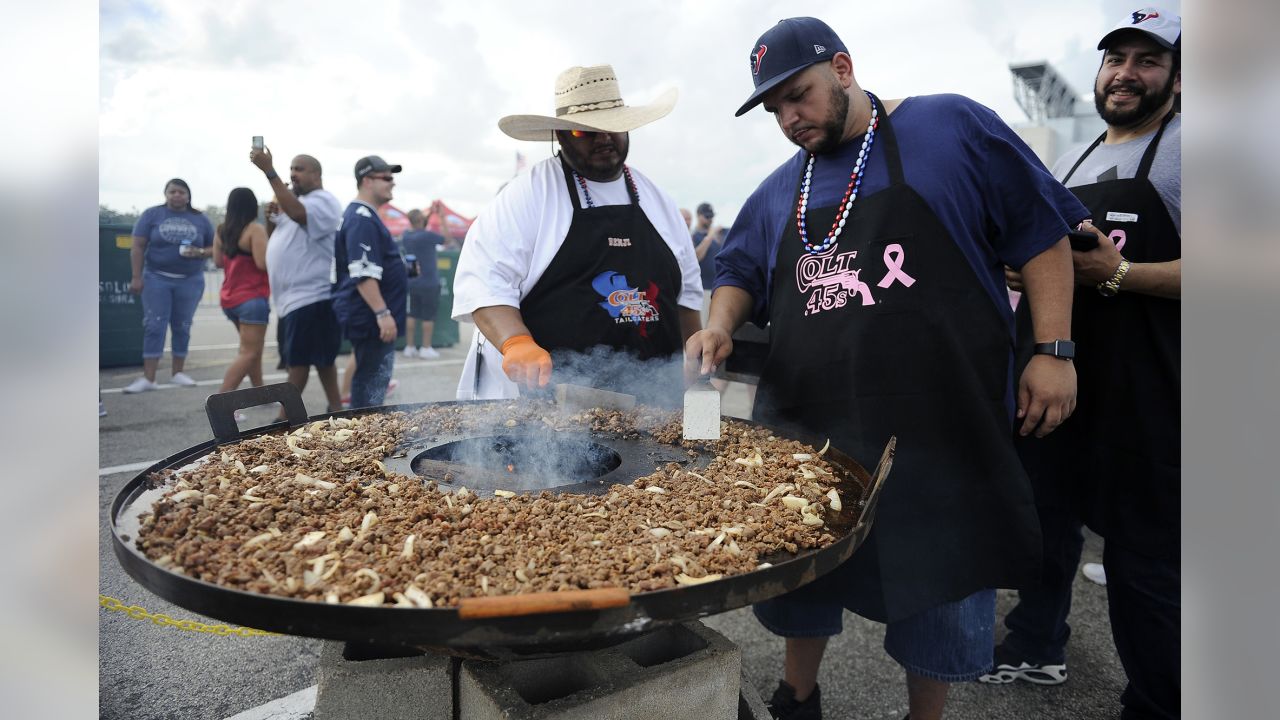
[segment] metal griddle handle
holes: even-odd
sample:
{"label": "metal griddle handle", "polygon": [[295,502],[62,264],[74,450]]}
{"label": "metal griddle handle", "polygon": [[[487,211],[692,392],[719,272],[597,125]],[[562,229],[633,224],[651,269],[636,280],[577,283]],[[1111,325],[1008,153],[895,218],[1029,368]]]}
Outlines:
{"label": "metal griddle handle", "polygon": [[599,588],[587,590],[558,591],[505,596],[494,596],[460,599],[457,616],[461,619],[481,619],[522,616],[558,612],[573,612],[621,607],[630,603],[630,593],[624,588]]}
{"label": "metal griddle handle", "polygon": [[866,503],[856,525],[860,527],[866,522],[873,518],[875,510],[884,481],[891,469],[896,452],[896,436],[891,436],[885,447],[880,460],[876,467],[872,477]]}
{"label": "metal griddle handle", "polygon": [[206,413],[213,433],[218,444],[239,440],[240,431],[233,414],[240,409],[276,402],[281,403],[289,426],[296,426],[305,423],[308,417],[301,395],[296,387],[286,382],[209,395],[206,401]]}

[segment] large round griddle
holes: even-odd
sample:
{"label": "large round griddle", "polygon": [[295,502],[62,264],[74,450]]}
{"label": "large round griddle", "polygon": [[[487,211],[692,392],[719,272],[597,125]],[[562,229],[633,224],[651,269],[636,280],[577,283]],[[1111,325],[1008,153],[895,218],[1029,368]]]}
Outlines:
{"label": "large round griddle", "polygon": [[[784,594],[818,578],[849,558],[871,530],[880,485],[892,462],[893,440],[886,449],[874,481],[864,468],[837,448],[829,448],[823,458],[839,471],[841,496],[862,498],[858,503],[846,503],[827,529],[839,539],[825,548],[765,558],[772,566],[706,583],[635,594],[624,605],[592,609],[566,609],[509,617],[463,617],[457,608],[366,607],[299,600],[226,588],[162,568],[138,551],[129,533],[137,526],[136,516],[149,510],[157,494],[149,478],[158,471],[178,469],[209,454],[216,446],[268,433],[276,433],[314,420],[419,409],[421,404],[388,406],[308,417],[296,390],[287,383],[209,396],[206,407],[216,439],[182,450],[139,473],[116,495],[111,508],[112,546],[126,572],[148,590],[181,607],[225,622],[294,635],[362,643],[402,645],[468,657],[502,660],[605,647],[657,628],[745,606]],[[623,462],[597,480],[553,488],[552,492],[605,492],[612,483],[630,481],[669,461],[700,462],[682,449],[641,441],[620,453]],[[278,401],[284,406],[288,421],[240,433],[231,416],[238,409]],[[412,451],[393,468],[411,475],[410,462],[422,452],[464,439],[455,435],[414,439]],[[593,432],[591,440],[607,447],[619,447],[620,439]],[[809,438],[790,436],[817,445]]]}

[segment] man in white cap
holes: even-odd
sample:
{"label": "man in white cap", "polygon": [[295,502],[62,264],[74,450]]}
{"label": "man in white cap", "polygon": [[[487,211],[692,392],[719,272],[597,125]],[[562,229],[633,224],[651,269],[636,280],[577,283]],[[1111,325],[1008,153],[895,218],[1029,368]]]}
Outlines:
{"label": "man in white cap", "polygon": [[[1175,111],[1180,93],[1180,17],[1164,9],[1147,7],[1128,14],[1098,42],[1103,54],[1095,83],[1095,106],[1108,128],[1096,141],[1065,153],[1053,172],[1089,209],[1095,242],[1080,242],[1073,253],[1076,283],[1072,335],[1084,348],[1076,362],[1079,388],[1077,411],[1055,434],[1042,440],[1028,440],[1019,448],[1035,486],[1044,544],[1044,569],[1040,585],[1020,591],[1019,603],[1004,620],[1009,632],[995,651],[995,670],[979,679],[992,684],[1019,680],[1044,685],[1059,684],[1067,679],[1065,652],[1072,584],[1083,546],[1082,521],[1105,537],[1104,561],[1112,634],[1129,682],[1122,696],[1122,718],[1171,718],[1180,716],[1180,115]],[[1017,274],[1010,273],[1010,286],[1019,290]]]}
{"label": "man in white cap", "polygon": [[[904,670],[911,720],[937,720],[943,713],[949,683],[976,679],[991,667],[996,588],[1029,586],[1037,576],[1040,542],[1031,487],[1012,444],[1011,429],[1045,436],[1072,412],[1075,390],[1070,333],[1071,262],[1067,234],[1088,213],[993,111],[959,95],[926,95],[885,103],[859,87],[845,43],[829,26],[816,18],[789,18],[764,33],[751,47],[749,61],[755,90],[737,114],[761,104],[799,151],[765,179],[742,206],[716,259],[717,279],[706,329],[689,339],[686,353],[706,374],[733,352],[732,334],[743,322],[770,323],[771,345],[758,385],[753,417],[765,423],[823,433],[836,447],[871,468],[891,436],[897,436],[897,453],[866,542],[845,563],[808,586],[754,606],[762,625],[787,639],[782,681],[769,701],[774,717],[793,720],[822,718],[817,676],[828,638],[841,631],[844,609],[885,624],[884,649]],[[1035,339],[1043,344],[1016,388],[1012,381],[1013,318],[1004,284],[1003,265],[1021,267],[1036,305]]]}
{"label": "man in white cap", "polygon": [[[683,341],[700,328],[701,281],[687,229],[674,201],[640,172],[626,165],[631,131],[670,113],[677,95],[673,88],[647,106],[627,106],[610,65],[566,69],[555,81],[555,116],[517,115],[501,118],[499,128],[513,139],[557,142],[561,151],[513,179],[478,216],[467,234],[455,275],[453,317],[478,326],[458,387],[459,399],[516,397],[519,392],[546,386],[557,369],[557,377],[645,396],[652,402],[674,401],[683,385],[678,357]],[[654,374],[644,372],[634,360],[653,361]]]}

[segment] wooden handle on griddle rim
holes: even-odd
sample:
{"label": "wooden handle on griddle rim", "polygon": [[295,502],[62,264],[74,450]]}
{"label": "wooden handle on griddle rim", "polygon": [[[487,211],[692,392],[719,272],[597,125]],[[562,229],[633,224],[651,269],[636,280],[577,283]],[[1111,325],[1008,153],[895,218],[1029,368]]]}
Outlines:
{"label": "wooden handle on griddle rim", "polygon": [[630,603],[630,593],[624,588],[609,587],[583,590],[559,591],[514,595],[465,598],[459,602],[458,615],[460,619],[479,619],[522,616],[547,613],[597,610],[624,606]]}

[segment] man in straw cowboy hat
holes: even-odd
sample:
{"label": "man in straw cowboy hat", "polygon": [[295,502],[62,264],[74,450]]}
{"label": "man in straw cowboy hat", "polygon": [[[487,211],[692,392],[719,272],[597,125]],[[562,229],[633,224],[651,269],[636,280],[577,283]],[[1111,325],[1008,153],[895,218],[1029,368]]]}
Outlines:
{"label": "man in straw cowboy hat", "polygon": [[[699,269],[684,221],[672,199],[638,171],[626,165],[631,131],[667,115],[674,106],[676,90],[669,90],[648,106],[630,106],[624,102],[615,73],[609,65],[568,68],[555,80],[555,116],[515,115],[502,118],[498,127],[513,139],[557,142],[561,151],[512,180],[477,218],[467,234],[455,275],[453,319],[474,322],[478,328],[457,389],[460,400],[514,397],[521,391],[547,386],[554,368],[577,367],[588,379],[566,378],[644,395],[646,390],[667,394],[645,398],[659,403],[682,389],[678,356],[684,340],[699,329],[702,292]],[[627,385],[628,376],[646,376],[636,360],[654,360],[659,377],[648,376],[643,384]],[[600,348],[621,352],[625,362],[615,363]]]}
{"label": "man in straw cowboy hat", "polygon": [[[1036,579],[1040,542],[1031,488],[1013,447],[1011,429],[1045,435],[1070,414],[1076,393],[1070,340],[1071,256],[1066,235],[1088,212],[991,110],[958,95],[917,96],[886,104],[858,86],[847,47],[830,27],[813,17],[780,21],[752,44],[749,59],[755,89],[737,115],[761,104],[799,151],[765,179],[743,206],[716,258],[718,276],[706,329],[688,340],[687,354],[706,374],[733,351],[732,334],[747,318],[771,325],[771,346],[758,386],[754,417],[770,424],[827,433],[832,444],[871,467],[891,435],[897,437],[897,454],[868,539],[848,561],[815,582],[755,607],[760,622],[787,640],[783,678],[770,702],[775,718],[821,719],[817,674],[828,637],[839,632],[844,608],[886,625],[883,647],[905,670],[910,719],[941,718],[949,682],[975,679],[992,665],[995,588],[1024,585]],[[1012,380],[1012,315],[1004,285],[1003,264],[1021,268],[1033,306],[1035,340],[1045,345],[1028,365],[1015,392]]]}

